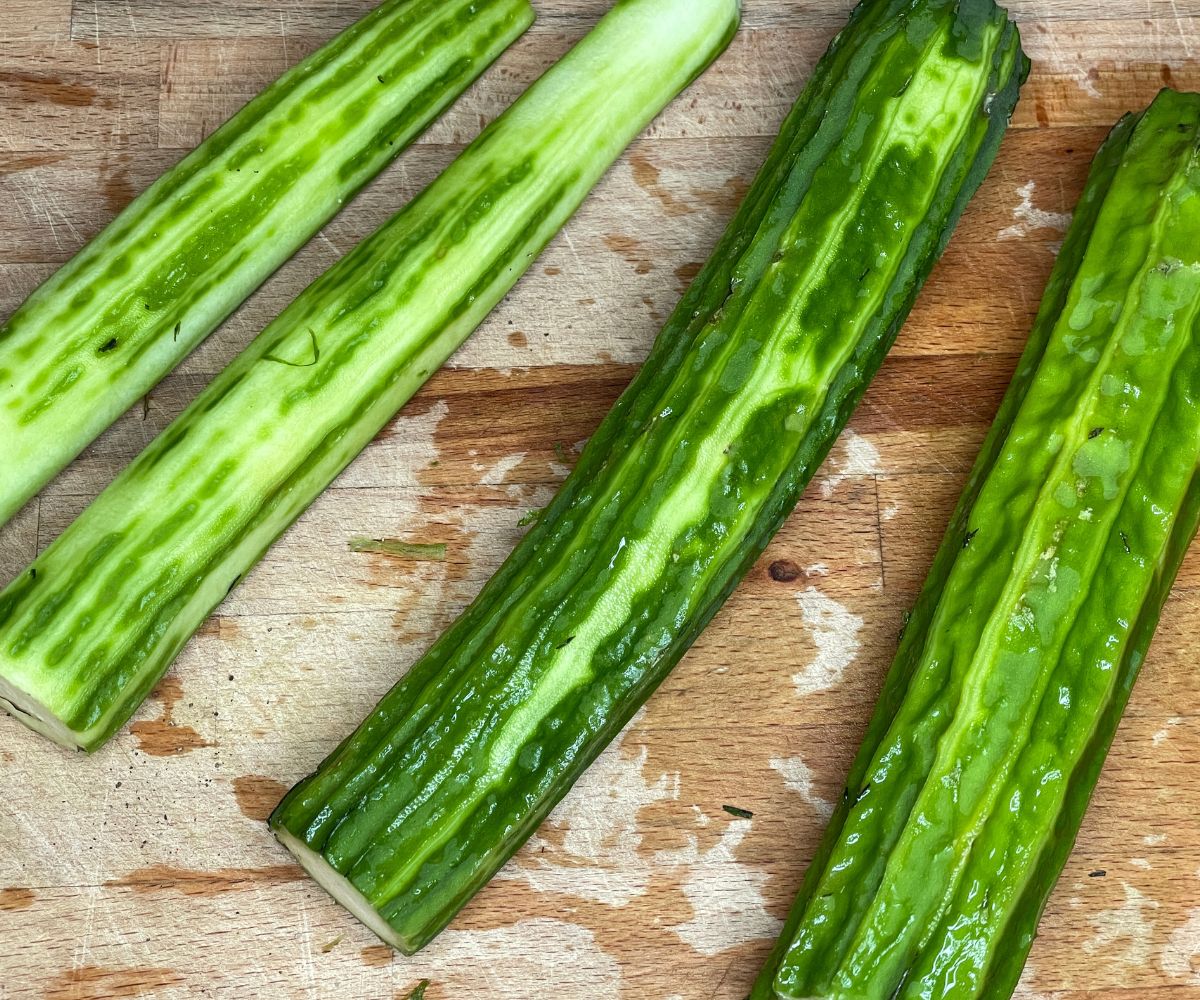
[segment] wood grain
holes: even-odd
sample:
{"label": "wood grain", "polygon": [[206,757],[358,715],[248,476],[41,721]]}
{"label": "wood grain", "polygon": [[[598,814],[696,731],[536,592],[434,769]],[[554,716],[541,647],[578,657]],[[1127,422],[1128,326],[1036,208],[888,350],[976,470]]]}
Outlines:
{"label": "wood grain", "polygon": [[[1036,68],[1000,157],[843,440],[759,564],[642,714],[506,871],[417,959],[395,957],[327,899],[274,844],[261,821],[284,789],[319,762],[477,590],[519,537],[521,515],[546,502],[576,452],[631,375],[663,319],[716,240],[787,108],[849,7],[848,0],[746,0],[745,28],[721,62],[653,124],[478,333],[276,546],[195,637],[128,730],[93,758],[70,757],[0,719],[0,997],[404,997],[424,978],[431,998],[651,997],[672,1000],[742,997],[794,892],[874,701],[904,611],[913,597],[1020,349],[1092,153],[1118,114],[1145,104],[1162,84],[1200,89],[1198,0],[1019,0],[1017,12]],[[371,0],[37,0],[6,0],[0,26],[0,312],[7,312],[142,189],[273,76],[368,8]],[[1200,621],[1200,552],[1187,560],[1070,863],[1049,907],[1020,994],[1026,1000],[1176,1000],[1200,996],[1199,678],[1193,648]],[[535,0],[541,21],[456,107],[177,370],[0,531],[0,579],[16,573],[306,284],[420,189],[606,6],[605,0]],[[447,559],[424,562],[350,551],[347,539],[361,534],[447,544]],[[754,812],[749,821],[723,811],[724,804]]]}

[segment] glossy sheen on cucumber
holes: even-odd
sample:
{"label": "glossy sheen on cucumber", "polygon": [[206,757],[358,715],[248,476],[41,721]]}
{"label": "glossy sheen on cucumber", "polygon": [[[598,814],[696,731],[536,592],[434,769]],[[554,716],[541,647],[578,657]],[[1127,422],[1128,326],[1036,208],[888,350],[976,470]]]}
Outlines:
{"label": "glossy sheen on cucumber", "polygon": [[990,2],[941,3],[875,2],[860,9],[819,67],[713,256],[685,295],[638,376],[600,426],[559,493],[479,597],[317,772],[294,788],[270,820],[278,835],[331,890],[394,947],[413,952],[434,936],[519,846],[676,663],[772,536],[829,449],[880,362],[963,207],[994,156],[1026,68],[1014,28]]}
{"label": "glossy sheen on cucumber", "polygon": [[279,79],[133,202],[107,228],[28,298],[0,329],[0,520],[2,524],[102,431],[149,390],[385,166],[495,59],[534,19],[528,0],[388,0]]}
{"label": "glossy sheen on cucumber", "polygon": [[1027,347],[911,617],[862,750],[779,948],[754,995],[839,1000],[1001,1000],[1012,995],[1050,891],[1063,867],[1170,587],[1200,517],[1200,148],[1200,96],[1164,92],[1144,114],[1121,122],[1098,154]]}
{"label": "glossy sheen on cucumber", "polygon": [[0,695],[31,724],[68,745],[94,749],[130,716],[191,634],[275,539],[368,442],[509,290],[629,141],[725,47],[737,25],[737,0],[622,0],[591,34],[483,133],[441,176],[394,218],[315,282],[226,369],[0,597]]}

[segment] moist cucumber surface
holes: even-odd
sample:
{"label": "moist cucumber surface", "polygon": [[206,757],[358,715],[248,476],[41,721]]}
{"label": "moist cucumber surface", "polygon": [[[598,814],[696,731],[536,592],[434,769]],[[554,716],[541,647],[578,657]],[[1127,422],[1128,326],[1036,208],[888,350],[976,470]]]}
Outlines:
{"label": "moist cucumber surface", "polygon": [[763,549],[823,459],[879,364],[966,203],[993,159],[1027,68],[1014,25],[990,2],[941,3],[909,0],[861,6],[816,70],[734,220],[657,340],[642,370],[597,430],[562,489],[476,600],[315,773],[292,790],[270,820],[279,837],[332,892],[389,943],[410,953],[428,942],[519,846],[668,673]]}
{"label": "moist cucumber surface", "polygon": [[534,19],[528,0],[388,0],[277,80],[133,202],[111,224],[37,290],[0,327],[0,525],[177,364],[453,101]]}
{"label": "moist cucumber surface", "polygon": [[910,619],[846,789],[774,954],[752,996],[841,1000],[998,1000],[1012,995],[1052,888],[1065,862],[1176,572],[1200,520],[1200,350],[1200,95],[1164,91],[1144,113],[1121,121],[1097,155],[1026,348]]}
{"label": "moist cucumber surface", "polygon": [[309,287],[0,595],[0,695],[22,720],[65,744],[91,750],[103,743],[137,708],[184,643],[276,538],[359,452],[506,294],[630,140],[725,47],[737,25],[737,0],[622,0],[587,38],[539,80],[439,177],[398,214]]}

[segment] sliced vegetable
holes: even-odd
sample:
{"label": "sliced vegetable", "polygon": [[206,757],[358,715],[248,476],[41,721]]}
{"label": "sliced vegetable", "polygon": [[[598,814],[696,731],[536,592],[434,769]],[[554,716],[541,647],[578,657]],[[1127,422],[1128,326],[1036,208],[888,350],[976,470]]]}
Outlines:
{"label": "sliced vegetable", "polygon": [[341,209],[343,204],[390,162],[534,20],[528,0],[386,0],[379,7],[281,77],[140,196],[98,236],[36,291],[0,328],[0,525],[217,327],[250,293]]}
{"label": "sliced vegetable", "polygon": [[1067,858],[1167,594],[1200,518],[1200,350],[1200,96],[1166,91],[1141,115],[1121,121],[1098,154],[1027,346],[911,617],[849,782],[779,944],[752,996],[841,1000],[1001,1000],[1012,995],[1049,894]]}
{"label": "sliced vegetable", "polygon": [[477,599],[318,771],[292,790],[270,820],[279,838],[330,891],[387,942],[409,953],[427,943],[514,852],[667,674],[760,553],[818,466],[880,363],[919,288],[995,154],[1027,67],[1014,28],[990,2],[894,1],[863,6],[820,64],[716,252],[681,301],[639,374],[595,433],[560,492]]}
{"label": "sliced vegetable", "polygon": [[315,282],[228,367],[0,597],[0,698],[27,723],[68,746],[95,749],[131,715],[195,629],[279,535],[357,454],[509,290],[629,141],[725,47],[737,25],[737,0],[622,0],[591,34],[477,139],[441,176],[393,219]]}

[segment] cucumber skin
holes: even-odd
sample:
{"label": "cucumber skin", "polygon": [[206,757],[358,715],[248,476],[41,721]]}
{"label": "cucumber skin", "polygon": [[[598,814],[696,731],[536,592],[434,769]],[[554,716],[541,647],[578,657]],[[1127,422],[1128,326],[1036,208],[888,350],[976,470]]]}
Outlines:
{"label": "cucumber skin", "polygon": [[[271,826],[303,842],[352,883],[395,932],[388,942],[409,953],[425,945],[518,848],[668,673],[764,548],[825,456],[886,352],[959,215],[993,159],[1028,68],[1014,28],[991,3],[950,4],[892,0],[864,5],[820,64],[719,246],[658,337],[642,370],[600,426],[554,500],[475,601],[316,772],[293,788],[271,817]],[[938,31],[939,57],[921,64],[960,67],[973,95],[950,108],[949,123],[910,135],[922,156],[871,132],[888,126],[880,112],[910,105],[890,98],[911,84],[916,53],[900,29],[907,13],[911,32]],[[862,185],[836,158],[858,145],[881,153]],[[814,371],[759,394],[763,377],[808,362]],[[860,207],[854,193],[894,174],[897,182]],[[824,282],[810,260],[844,240]],[[859,270],[881,247],[895,252],[869,276]],[[841,225],[829,213],[848,204],[854,209]],[[628,585],[646,564],[654,567],[636,590]],[[855,329],[839,338],[837,319]],[[751,410],[738,428],[739,406]],[[851,135],[846,122],[868,127]]]}
{"label": "cucumber skin", "polygon": [[[137,708],[188,638],[279,535],[363,448],[510,289],[632,138],[729,43],[738,21],[738,0],[622,0],[595,31],[497,120],[427,189],[302,293],[0,596],[0,693],[12,688],[67,727],[65,741],[90,751],[103,743]],[[674,36],[658,46],[642,37],[666,24]]]}
{"label": "cucumber skin", "polygon": [[[1186,357],[1200,330],[1200,254],[1195,253],[1200,211],[1184,202],[1200,188],[1200,96],[1164,91],[1145,113],[1120,121],[1097,155],[1017,371],[981,451],[907,626],[846,788],[776,947],[751,993],[752,1000],[798,997],[865,1000],[1001,1000],[1013,994],[1051,891],[1066,862],[1175,575],[1199,524],[1200,361]],[[928,707],[954,717],[963,687],[990,667],[995,681],[1035,688],[1037,683],[973,658],[994,652],[1003,636],[979,642],[971,662],[945,673],[933,663],[944,639],[1001,585],[1010,586],[1018,556],[1047,524],[1064,525],[1056,550],[1071,553],[1092,581],[1041,668],[1041,691],[1019,690],[1023,742],[962,749],[960,774],[981,759],[1000,791],[973,815],[973,837],[956,859],[965,866],[951,885],[936,879],[931,864],[905,870],[894,840],[912,833],[919,800],[926,822],[933,813],[926,797],[949,774],[940,756],[950,738]],[[1120,428],[1140,453],[1125,471],[1087,456],[1083,468],[1110,476],[1111,498],[1073,465]],[[907,738],[943,763],[889,783],[877,767],[883,747],[902,750]],[[1173,299],[1174,336],[1152,347],[1154,362],[1137,361],[1123,346],[1145,349],[1130,332],[1139,319],[1161,328],[1163,316],[1150,311]],[[861,944],[872,930],[893,949],[898,941],[873,904],[924,929],[924,940],[905,943],[897,963]],[[1100,419],[1107,395],[1118,383],[1154,401],[1152,419]],[[1068,509],[1052,494],[1048,455],[1069,456],[1083,489]],[[1126,293],[1140,298],[1115,321],[1093,304]],[[833,865],[862,898],[842,896],[842,911],[822,901],[840,897],[830,878]],[[1028,628],[1051,628],[1065,616],[1042,607]],[[933,912],[932,920],[897,901],[920,896]],[[1036,496],[1019,496],[1004,516],[998,497],[1023,488]],[[870,810],[890,832],[883,842],[869,824]],[[1147,246],[1145,218],[1162,228]],[[845,924],[835,944],[817,936]],[[987,706],[991,716],[1008,709],[1001,701]],[[938,694],[950,689],[949,706],[939,704]],[[1089,521],[1065,515],[1087,509]]]}
{"label": "cucumber skin", "polygon": [[529,0],[388,0],[282,76],[128,206],[108,227],[33,293],[0,328],[0,525],[217,327],[259,285],[340,210],[343,204],[385,167],[534,20]]}

